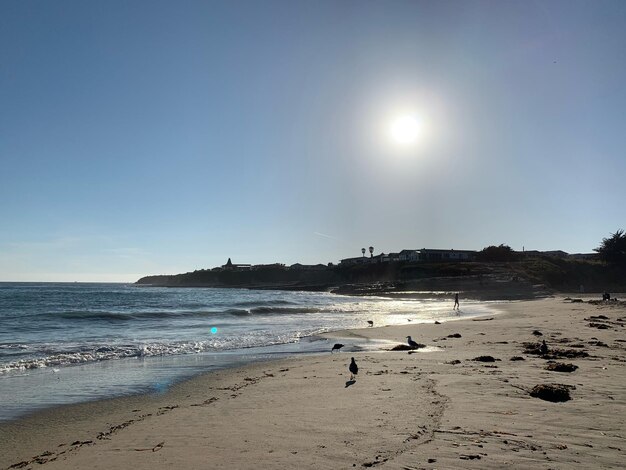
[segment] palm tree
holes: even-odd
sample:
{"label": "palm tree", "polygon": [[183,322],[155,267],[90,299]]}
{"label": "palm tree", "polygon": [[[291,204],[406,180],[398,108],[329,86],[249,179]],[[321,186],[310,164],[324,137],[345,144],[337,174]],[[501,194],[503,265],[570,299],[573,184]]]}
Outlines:
{"label": "palm tree", "polygon": [[370,256],[372,259],[373,255],[374,247],[372,246],[369,247]]}
{"label": "palm tree", "polygon": [[367,249],[363,248],[361,249],[363,257],[365,256],[366,250]]}
{"label": "palm tree", "polygon": [[626,266],[626,233],[623,229],[618,230],[608,238],[604,238],[598,248],[594,249],[599,255],[601,259],[610,264],[621,266]]}

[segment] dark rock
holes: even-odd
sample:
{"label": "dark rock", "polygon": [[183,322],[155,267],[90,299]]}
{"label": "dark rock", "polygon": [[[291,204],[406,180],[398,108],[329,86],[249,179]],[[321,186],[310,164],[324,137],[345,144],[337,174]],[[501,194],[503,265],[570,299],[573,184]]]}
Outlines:
{"label": "dark rock", "polygon": [[579,367],[570,363],[564,363],[554,362],[556,363],[551,363],[546,366],[545,369],[550,371],[565,372],[572,372],[574,371]]}
{"label": "dark rock", "polygon": [[603,323],[599,323],[591,322],[587,325],[590,327],[600,329],[608,329],[611,327]]}
{"label": "dark rock", "polygon": [[406,351],[423,348],[427,346],[426,345],[417,343],[417,347],[412,347],[408,345],[404,344],[400,344],[392,348],[391,351]]}
{"label": "dark rock", "polygon": [[536,330],[535,329],[532,333],[533,335],[538,336],[543,336],[543,335],[540,331]]}
{"label": "dark rock", "polygon": [[514,361],[524,361],[525,359],[524,357],[518,356],[514,356],[509,360]]}
{"label": "dark rock", "polygon": [[485,356],[479,356],[473,359],[473,361],[484,362],[494,362],[498,360],[500,360],[488,355],[483,355]]}
{"label": "dark rock", "polygon": [[584,350],[568,349],[551,348],[548,352],[544,354],[541,350],[541,343],[524,343],[524,353],[527,354],[538,355],[546,359],[568,358],[587,357],[590,355]]}
{"label": "dark rock", "polygon": [[570,390],[571,386],[560,384],[538,384],[530,392],[530,396],[553,402],[563,402],[571,400]]}
{"label": "dark rock", "polygon": [[456,360],[452,360],[446,363],[449,364],[454,365],[462,363],[461,362],[461,361],[457,359]]}
{"label": "dark rock", "polygon": [[528,354],[541,355],[542,355],[540,348],[541,344],[539,343],[524,343],[524,348],[525,346],[524,353]]}
{"label": "dark rock", "polygon": [[457,333],[453,334],[451,334],[446,337],[448,338],[460,338],[462,337],[461,334]]}
{"label": "dark rock", "polygon": [[435,321],[434,324],[438,325],[442,324],[438,321]]}
{"label": "dark rock", "polygon": [[573,358],[582,357],[589,357],[589,355],[586,351],[570,349],[563,349],[565,350],[560,350],[552,351],[556,358],[557,357]]}

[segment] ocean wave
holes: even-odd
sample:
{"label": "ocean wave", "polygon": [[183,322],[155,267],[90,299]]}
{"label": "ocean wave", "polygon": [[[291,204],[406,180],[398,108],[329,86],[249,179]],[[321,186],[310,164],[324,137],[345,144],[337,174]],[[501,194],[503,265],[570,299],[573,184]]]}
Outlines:
{"label": "ocean wave", "polygon": [[272,306],[285,305],[295,305],[295,303],[287,300],[279,299],[275,299],[273,300],[264,300],[260,301],[258,300],[242,301],[233,303],[233,306],[246,308],[247,307],[253,307],[268,305]]}
{"label": "ocean wave", "polygon": [[22,344],[14,343],[9,344],[0,344],[0,361],[10,358],[14,359],[21,356],[27,356],[30,352],[28,346]]}
{"label": "ocean wave", "polygon": [[234,308],[230,308],[223,310],[173,311],[143,311],[121,312],[91,311],[67,311],[48,314],[50,317],[66,320],[81,321],[96,321],[117,322],[142,320],[182,318],[180,319],[214,317],[220,315],[233,315],[237,316],[283,314],[298,314],[309,313],[330,312],[330,310],[319,307],[283,307],[268,305],[262,305],[250,309]]}
{"label": "ocean wave", "polygon": [[28,346],[18,343],[8,343],[4,344],[0,344],[0,350],[13,350],[18,349],[22,350],[24,349],[28,349]]}
{"label": "ocean wave", "polygon": [[52,317],[71,320],[86,320],[90,321],[99,320],[123,320],[131,320],[138,313],[108,312],[80,311],[70,311],[68,312],[61,312],[50,314]]}
{"label": "ocean wave", "polygon": [[269,336],[264,334],[256,335],[249,335],[242,337],[220,338],[204,341],[196,341],[164,343],[125,344],[121,345],[101,344],[82,344],[71,347],[63,347],[59,345],[47,345],[39,350],[39,357],[33,357],[7,362],[0,365],[0,374],[15,371],[84,364],[112,360],[132,358],[140,358],[232,350],[291,343],[298,341],[306,333],[300,332],[292,332],[281,335]]}
{"label": "ocean wave", "polygon": [[232,308],[234,309],[228,309],[224,311],[223,312],[223,313],[232,315],[241,316],[246,316],[251,314],[250,310]]}
{"label": "ocean wave", "polygon": [[[178,311],[147,311],[115,312],[85,311],[63,312],[52,314],[53,317],[70,320],[89,321],[121,321],[146,320],[172,318],[209,317],[226,313],[232,313],[231,310],[221,311]],[[241,312],[247,313],[246,310]]]}
{"label": "ocean wave", "polygon": [[282,307],[263,306],[250,309],[250,313],[255,314],[280,314],[313,313],[318,313],[326,311],[330,311],[319,307]]}

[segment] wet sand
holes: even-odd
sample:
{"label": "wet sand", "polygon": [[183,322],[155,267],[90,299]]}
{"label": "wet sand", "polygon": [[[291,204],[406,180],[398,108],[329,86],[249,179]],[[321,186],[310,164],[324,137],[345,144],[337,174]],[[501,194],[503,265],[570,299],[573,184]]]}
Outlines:
{"label": "wet sand", "polygon": [[[345,349],[371,338],[403,343],[407,335],[429,347],[418,351],[343,352],[264,363],[205,375],[173,387],[167,394],[123,398],[58,408],[0,426],[0,468],[84,469],[220,468],[376,468],[401,469],[436,468],[620,468],[626,456],[626,306],[622,303],[573,303],[563,297],[503,304],[504,315],[436,324],[414,324],[338,332],[329,336],[329,350],[336,341],[346,344]],[[530,390],[541,384],[562,384],[570,395],[570,401],[552,402],[530,396]],[[360,369],[354,384],[348,383],[350,357],[355,357]],[[572,373],[545,369],[551,362],[577,365]],[[549,354],[541,355],[536,349],[541,339],[546,339]]]}

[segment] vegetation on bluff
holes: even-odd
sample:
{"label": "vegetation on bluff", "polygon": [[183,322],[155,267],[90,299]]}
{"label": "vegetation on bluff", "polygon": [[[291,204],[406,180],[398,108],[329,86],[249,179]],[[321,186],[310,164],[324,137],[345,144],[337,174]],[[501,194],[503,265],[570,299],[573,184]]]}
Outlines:
{"label": "vegetation on bluff", "polygon": [[626,268],[626,233],[620,229],[609,237],[603,239],[599,247],[595,249],[601,259],[610,265],[620,267]]}
{"label": "vegetation on bluff", "polygon": [[500,246],[489,246],[485,248],[481,251],[477,253],[477,260],[485,262],[503,262],[514,261],[520,258],[520,255],[514,251],[511,247],[503,244],[498,245]]}

